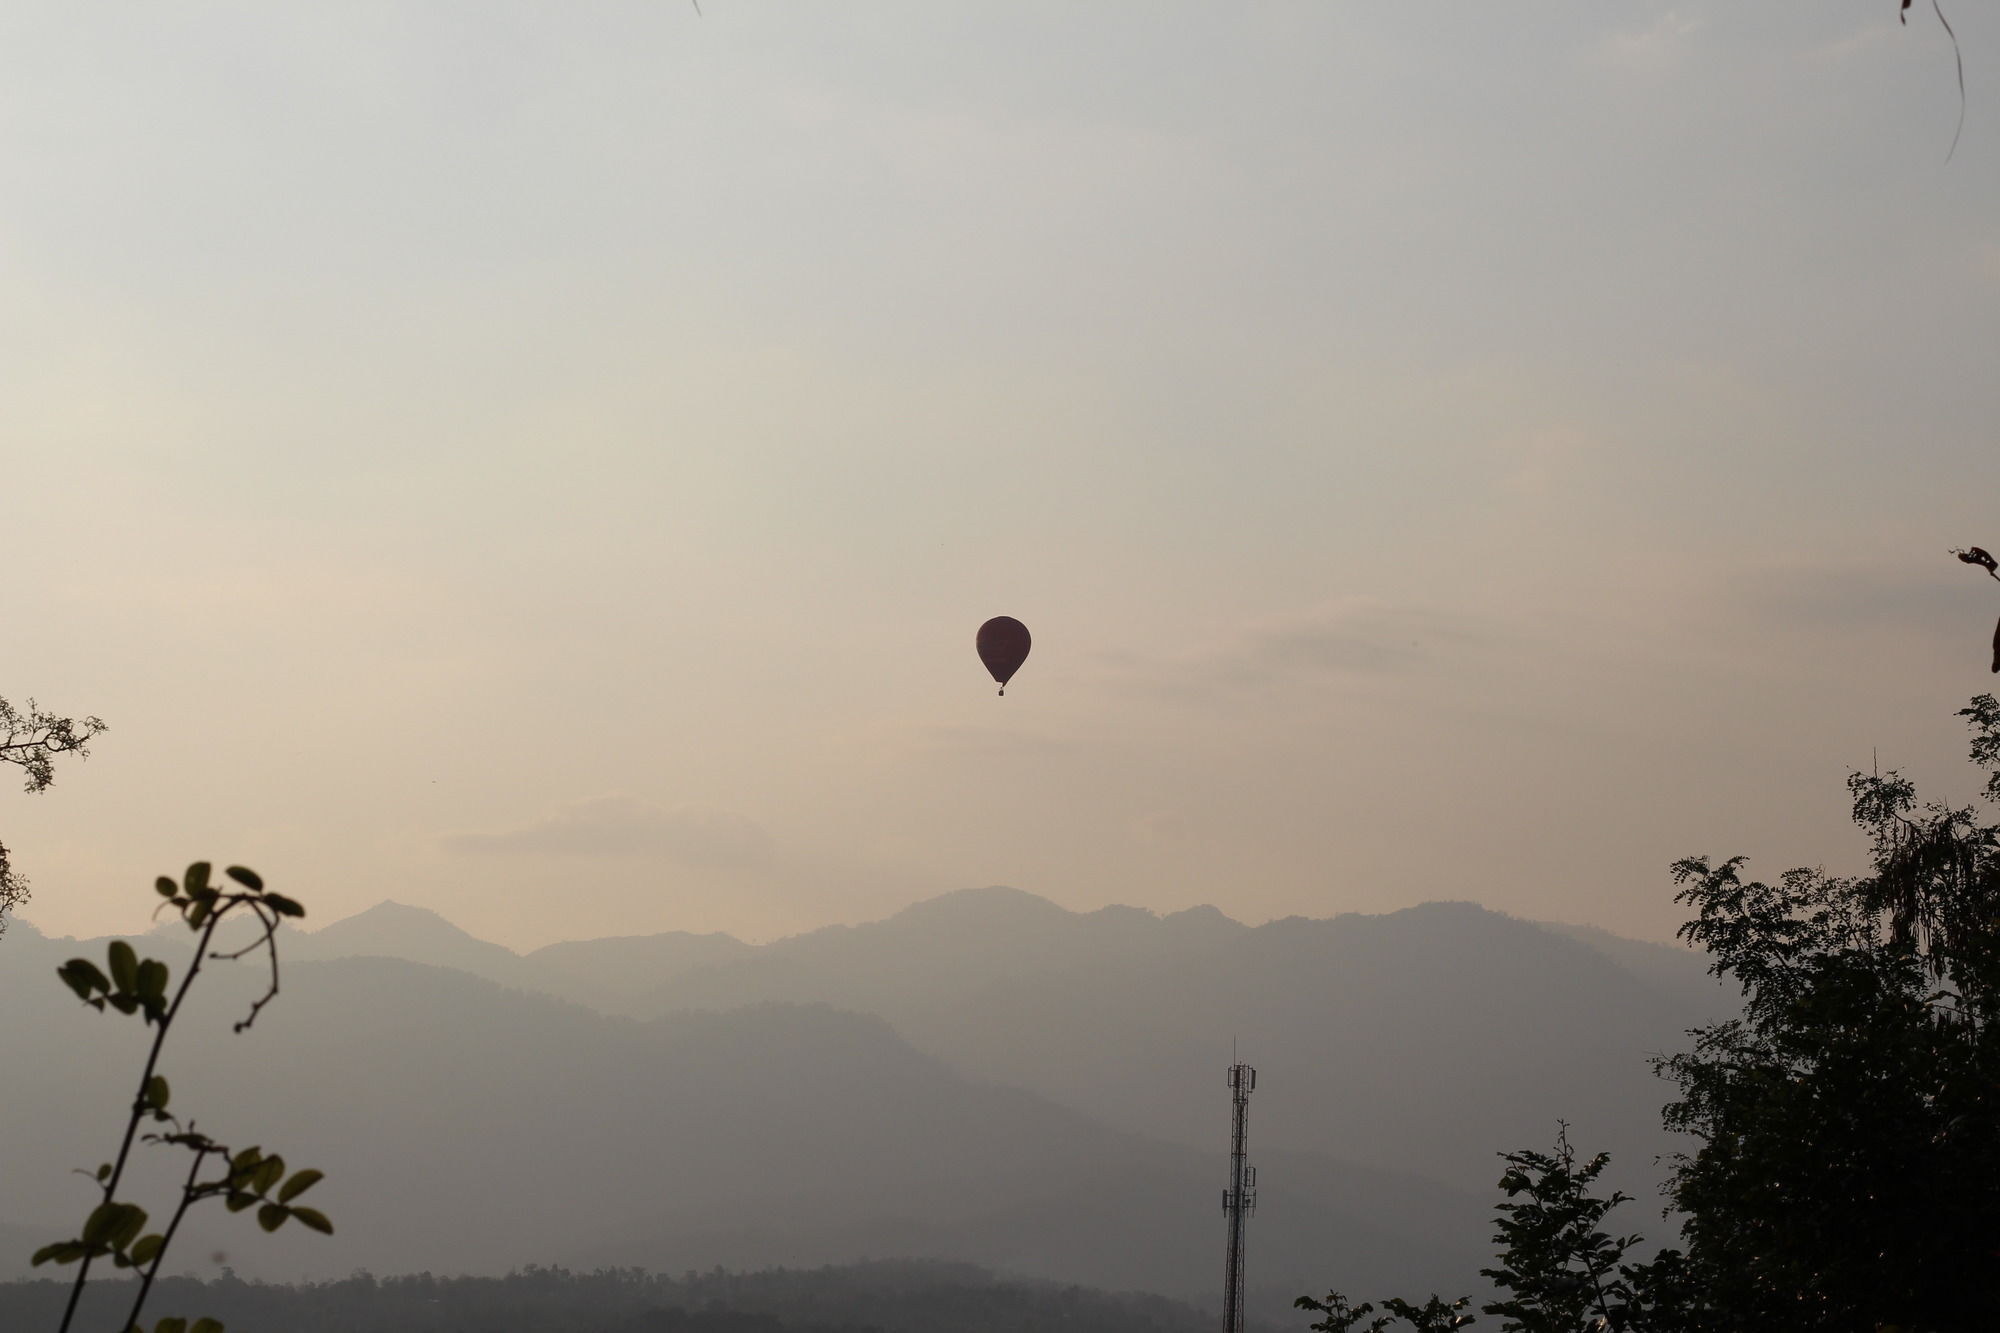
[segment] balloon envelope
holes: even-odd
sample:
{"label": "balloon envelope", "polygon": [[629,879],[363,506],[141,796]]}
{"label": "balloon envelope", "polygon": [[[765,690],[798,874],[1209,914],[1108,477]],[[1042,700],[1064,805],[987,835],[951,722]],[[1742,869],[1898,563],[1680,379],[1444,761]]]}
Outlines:
{"label": "balloon envelope", "polygon": [[1004,687],[1025,661],[1031,647],[1031,637],[1025,625],[1012,617],[998,616],[987,621],[977,630],[976,645],[978,655],[1004,693]]}

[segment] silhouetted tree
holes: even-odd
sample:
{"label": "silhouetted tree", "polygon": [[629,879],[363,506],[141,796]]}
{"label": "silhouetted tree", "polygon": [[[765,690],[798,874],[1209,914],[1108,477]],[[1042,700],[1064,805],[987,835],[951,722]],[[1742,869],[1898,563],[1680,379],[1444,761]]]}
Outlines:
{"label": "silhouetted tree", "polygon": [[1350,1333],[1359,1328],[1364,1333],[1383,1333],[1399,1321],[1407,1324],[1414,1333],[1447,1333],[1477,1322],[1475,1316],[1460,1313],[1469,1302],[1467,1297],[1448,1303],[1433,1294],[1421,1307],[1399,1298],[1389,1298],[1383,1302],[1383,1313],[1368,1321],[1364,1329],[1361,1322],[1377,1309],[1372,1303],[1350,1304],[1339,1291],[1330,1291],[1324,1301],[1302,1296],[1295,1301],[1295,1307],[1320,1312],[1324,1319],[1309,1326],[1313,1333]]}
{"label": "silhouetted tree", "polygon": [[[97,717],[69,718],[45,712],[30,698],[24,712],[0,697],[0,761],[25,770],[25,790],[32,795],[46,790],[53,781],[55,756],[66,754],[87,758],[89,741],[107,729]],[[9,911],[28,898],[27,881],[13,870],[6,847],[0,843],[0,934],[5,932]]]}
{"label": "silhouetted tree", "polygon": [[[1502,1316],[1501,1333],[1750,1333],[1990,1333],[2000,1319],[2000,826],[1973,808],[1919,801],[1912,783],[1895,772],[1851,776],[1852,819],[1869,837],[1869,873],[1845,877],[1801,867],[1768,884],[1743,878],[1743,859],[1685,858],[1672,871],[1693,917],[1679,935],[1712,955],[1712,972],[1741,984],[1744,1016],[1691,1032],[1693,1049],[1655,1062],[1680,1093],[1664,1112],[1667,1127],[1694,1136],[1699,1147],[1674,1159],[1665,1192],[1680,1215],[1682,1246],[1646,1263],[1626,1262],[1638,1236],[1610,1237],[1599,1224],[1626,1196],[1593,1194],[1605,1156],[1579,1164],[1563,1132],[1553,1153],[1506,1153],[1497,1268],[1482,1270],[1505,1294],[1482,1312]],[[1984,800],[2000,804],[2000,700],[1982,694],[1960,713],[1972,727],[1971,761],[1986,773]],[[1372,1310],[1332,1294],[1297,1304],[1326,1314],[1321,1333],[1359,1329]],[[1393,1322],[1385,1315],[1364,1326],[1371,1333]]]}
{"label": "silhouetted tree", "polygon": [[1503,1292],[1503,1299],[1481,1307],[1484,1313],[1502,1316],[1501,1333],[1675,1333],[1688,1327],[1686,1315],[1693,1306],[1684,1279],[1684,1257],[1671,1249],[1646,1264],[1627,1259],[1643,1239],[1636,1234],[1614,1237],[1600,1229],[1609,1212],[1631,1199],[1620,1191],[1601,1198],[1595,1191],[1596,1181],[1610,1160],[1604,1152],[1579,1165],[1565,1125],[1560,1124],[1553,1154],[1524,1150],[1503,1155],[1508,1167],[1499,1184],[1509,1201],[1498,1204],[1499,1267],[1480,1270]]}
{"label": "silhouetted tree", "polygon": [[[1594,1188],[1610,1157],[1602,1152],[1580,1164],[1561,1122],[1552,1153],[1525,1149],[1501,1155],[1507,1167],[1498,1184],[1505,1198],[1496,1207],[1497,1267],[1480,1270],[1498,1288],[1502,1298],[1481,1307],[1482,1313],[1499,1316],[1501,1333],[1652,1333],[1680,1329],[1679,1254],[1670,1251],[1653,1264],[1628,1262],[1628,1253],[1642,1241],[1638,1235],[1613,1237],[1600,1228],[1609,1213],[1630,1198],[1619,1191],[1601,1198]],[[1447,1303],[1433,1294],[1422,1306],[1395,1297],[1381,1303],[1382,1314],[1370,1320],[1374,1304],[1353,1305],[1335,1290],[1322,1300],[1301,1296],[1294,1305],[1326,1316],[1309,1328],[1318,1333],[1382,1333],[1401,1321],[1417,1333],[1445,1333],[1477,1322],[1463,1310],[1470,1297]]]}
{"label": "silhouetted tree", "polygon": [[[1917,1333],[1966,1333],[1993,1329],[2000,1306],[2000,846],[2000,828],[1971,809],[1917,801],[1912,783],[1892,772],[1852,776],[1853,819],[1870,837],[1871,873],[1851,878],[1796,868],[1770,884],[1742,879],[1742,859],[1689,858],[1674,867],[1680,898],[1697,913],[1680,935],[1714,955],[1713,971],[1743,986],[1745,1016],[1694,1032],[1695,1049],[1657,1063],[1681,1093],[1665,1113],[1668,1127],[1696,1136],[1701,1146],[1676,1160],[1667,1193],[1685,1217],[1687,1327],[1714,1331],[1899,1329]],[[1982,695],[1963,711],[1975,731],[1971,759],[1988,773],[1985,798],[2000,801],[2000,701]]]}

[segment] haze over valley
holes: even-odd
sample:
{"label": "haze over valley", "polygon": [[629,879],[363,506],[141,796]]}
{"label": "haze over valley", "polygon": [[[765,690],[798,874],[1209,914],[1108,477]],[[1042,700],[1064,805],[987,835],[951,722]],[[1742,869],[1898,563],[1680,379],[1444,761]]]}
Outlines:
{"label": "haze over valley", "polygon": [[[285,1126],[286,1149],[329,1173],[318,1194],[341,1230],[240,1246],[219,1217],[188,1248],[224,1251],[236,1272],[286,1279],[370,1270],[498,1273],[523,1264],[741,1269],[910,1256],[974,1261],[1014,1274],[1213,1303],[1218,1193],[1232,1035],[1263,1072],[1251,1128],[1262,1184],[1254,1226],[1256,1313],[1276,1320],[1332,1257],[1370,1289],[1464,1287],[1479,1265],[1497,1151],[1551,1140],[1558,1116],[1630,1164],[1664,1150],[1646,1057],[1726,1009],[1723,995],[1690,952],[1521,921],[1463,903],[1247,927],[1208,907],[1161,916],[1128,907],[1078,914],[1016,889],[947,893],[887,918],[751,946],[722,936],[675,934],[569,942],[522,955],[464,933],[434,913],[389,902],[287,940],[282,1001],[241,1037],[227,1023],[258,977],[242,964],[191,1012],[174,1093],[219,1133],[232,1124]],[[0,1142],[37,1146],[6,1161],[12,1224],[63,1217],[76,1192],[68,1170],[112,1134],[129,1055],[105,1022],[45,980],[58,962],[103,943],[45,939],[17,926],[22,966],[0,980],[10,1014],[0,1059],[48,1068],[74,1043],[94,1043],[103,1060],[7,1099]],[[178,928],[140,942],[172,958]]]}

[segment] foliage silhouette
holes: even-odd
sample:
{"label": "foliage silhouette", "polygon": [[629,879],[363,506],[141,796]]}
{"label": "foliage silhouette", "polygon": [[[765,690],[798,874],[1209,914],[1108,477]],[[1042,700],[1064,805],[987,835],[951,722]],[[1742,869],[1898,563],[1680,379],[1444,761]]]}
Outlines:
{"label": "foliage silhouette", "polygon": [[[1383,1333],[1399,1320],[1408,1324],[1415,1333],[1445,1333],[1477,1323],[1476,1316],[1460,1313],[1470,1300],[1467,1296],[1448,1303],[1433,1294],[1421,1307],[1399,1298],[1389,1298],[1383,1302],[1384,1313],[1369,1321],[1362,1333]],[[1373,1303],[1350,1304],[1339,1291],[1330,1291],[1324,1300],[1301,1295],[1295,1302],[1295,1307],[1322,1313],[1324,1318],[1308,1327],[1316,1333],[1353,1333],[1376,1308]]]}
{"label": "foliage silhouette", "polygon": [[[66,754],[87,758],[89,742],[107,729],[105,724],[93,715],[75,719],[44,712],[32,698],[27,701],[24,712],[0,697],[0,763],[12,764],[25,771],[25,790],[32,795],[46,790],[53,782],[55,756]],[[7,849],[0,844],[0,934],[5,932],[9,912],[29,897],[27,881],[12,869]]]}
{"label": "foliage silhouette", "polygon": [[[1553,1152],[1522,1150],[1501,1154],[1506,1167],[1498,1185],[1505,1197],[1496,1207],[1497,1267],[1479,1270],[1502,1292],[1502,1299],[1480,1307],[1483,1314],[1500,1316],[1502,1333],[1620,1333],[1666,1327],[1656,1322],[1659,1276],[1675,1271],[1677,1256],[1668,1254],[1659,1267],[1626,1261],[1629,1252],[1642,1240],[1636,1234],[1613,1238],[1600,1228],[1607,1214],[1630,1198],[1619,1191],[1600,1198],[1593,1188],[1610,1159],[1603,1152],[1580,1164],[1568,1137],[1568,1126],[1560,1122]],[[1470,1297],[1447,1303],[1433,1294],[1422,1306],[1395,1297],[1381,1303],[1383,1314],[1368,1320],[1377,1307],[1373,1303],[1351,1304],[1336,1290],[1322,1300],[1301,1296],[1294,1305],[1322,1313],[1326,1318],[1310,1326],[1314,1333],[1382,1333],[1400,1320],[1418,1333],[1444,1333],[1476,1323],[1476,1317],[1462,1312]]]}
{"label": "foliage silhouette", "polygon": [[[1676,1159],[1666,1192],[1685,1218],[1688,1327],[1719,1332],[1776,1326],[1803,1331],[1887,1327],[1943,1333],[1991,1329],[2000,1298],[2000,905],[2000,828],[1970,808],[1918,802],[1913,784],[1891,771],[1849,778],[1853,820],[1870,839],[1870,873],[1850,878],[1794,868],[1772,884],[1743,880],[1741,859],[1688,858],[1674,867],[1681,900],[1696,910],[1681,936],[1714,955],[1713,972],[1738,981],[1746,998],[1743,1018],[1696,1031],[1694,1049],[1656,1062],[1681,1095],[1665,1112],[1668,1126],[1695,1136],[1701,1147]],[[1988,774],[1984,797],[2000,801],[2000,701],[1982,694],[1961,712],[1974,730],[1971,759]]]}
{"label": "foliage silhouette", "polygon": [[[1651,1333],[1739,1333],[1780,1328],[1792,1333],[1988,1333],[2000,1308],[2000,826],[1974,808],[1919,801],[1913,783],[1894,771],[1850,776],[1851,818],[1869,839],[1869,873],[1845,877],[1798,867],[1767,883],[1744,879],[1742,859],[1686,858],[1672,867],[1679,900],[1694,911],[1679,936],[1712,956],[1711,972],[1741,985],[1743,1016],[1692,1031],[1693,1049],[1653,1061],[1679,1089],[1663,1120],[1700,1146],[1672,1159],[1664,1191],[1680,1218],[1682,1246],[1646,1263],[1627,1262],[1638,1236],[1610,1237],[1599,1224],[1626,1197],[1593,1195],[1606,1155],[1579,1164],[1563,1128],[1553,1153],[1505,1153],[1497,1268],[1482,1270],[1505,1294],[1482,1312],[1501,1316],[1503,1333],[1641,1330]],[[1981,694],[1960,712],[1972,728],[1971,761],[1986,774],[1984,800],[2000,804],[2000,700]],[[1326,1314],[1319,1333],[1348,1333],[1374,1311],[1333,1294],[1297,1304]]]}
{"label": "foliage silhouette", "polygon": [[[232,1213],[256,1207],[259,1226],[270,1232],[292,1219],[327,1235],[334,1229],[321,1212],[294,1201],[323,1177],[312,1168],[287,1173],[285,1159],[255,1146],[232,1150],[170,1112],[171,1085],[158,1068],[164,1043],[205,960],[234,960],[262,950],[270,965],[269,986],[234,1029],[239,1033],[250,1027],[263,1007],[278,994],[280,978],[275,934],[283,920],[305,915],[297,901],[267,890],[256,872],[234,865],[224,872],[230,885],[213,882],[210,862],[191,863],[180,881],[160,876],[154,889],[199,938],[184,975],[169,999],[170,968],[154,958],[141,958],[124,939],[109,943],[105,969],[79,957],[58,968],[58,976],[87,1006],[137,1016],[155,1031],[116,1157],[88,1173],[99,1187],[100,1200],[74,1238],[42,1247],[32,1263],[78,1264],[58,1331],[70,1330],[94,1262],[103,1258],[139,1274],[130,1309],[120,1326],[127,1333],[145,1333],[138,1321],[173,1239],[191,1205],[218,1197]],[[134,1147],[146,1122],[159,1126],[142,1140],[186,1149],[192,1158],[177,1204],[164,1231],[147,1232],[148,1212],[116,1197]],[[227,953],[211,949],[219,925],[237,912],[254,917],[260,929],[250,943]],[[152,1333],[224,1333],[218,1320],[159,1319]],[[214,1159],[217,1171],[204,1179],[202,1169]]]}
{"label": "foliage silhouette", "polygon": [[1656,1326],[1658,1273],[1672,1271],[1677,1257],[1670,1252],[1662,1269],[1627,1261],[1628,1254],[1643,1238],[1633,1234],[1614,1238],[1599,1228],[1606,1216],[1630,1197],[1618,1191],[1601,1198],[1592,1191],[1610,1158],[1601,1152],[1580,1165],[1568,1137],[1568,1125],[1560,1122],[1553,1153],[1522,1150],[1502,1155],[1508,1166],[1498,1185],[1510,1201],[1497,1205],[1499,1267],[1481,1270],[1506,1296],[1482,1307],[1482,1312],[1502,1316],[1501,1333],[1571,1333],[1578,1330],[1640,1330]]}

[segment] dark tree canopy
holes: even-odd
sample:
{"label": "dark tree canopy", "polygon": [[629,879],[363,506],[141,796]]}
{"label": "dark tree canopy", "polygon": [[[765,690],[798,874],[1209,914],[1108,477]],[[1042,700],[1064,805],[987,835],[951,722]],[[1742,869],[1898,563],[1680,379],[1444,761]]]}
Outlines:
{"label": "dark tree canopy", "polygon": [[[1666,1119],[1701,1145],[1676,1163],[1667,1191],[1685,1218],[1686,1276],[1701,1297],[1690,1328],[1837,1330],[1887,1328],[1945,1333],[1992,1329],[2000,1301],[2000,827],[1971,808],[1919,802],[1912,784],[1893,772],[1850,778],[1854,820],[1870,837],[1870,872],[1853,878],[1796,868],[1770,884],[1743,879],[1742,860],[1687,859],[1674,867],[1681,897],[1696,913],[1681,935],[1714,956],[1713,970],[1744,987],[1745,1017],[1696,1032],[1694,1050],[1659,1062],[1681,1090]],[[1963,712],[1974,729],[1972,760],[1988,773],[1986,797],[2000,800],[2000,702],[1983,695]]]}

